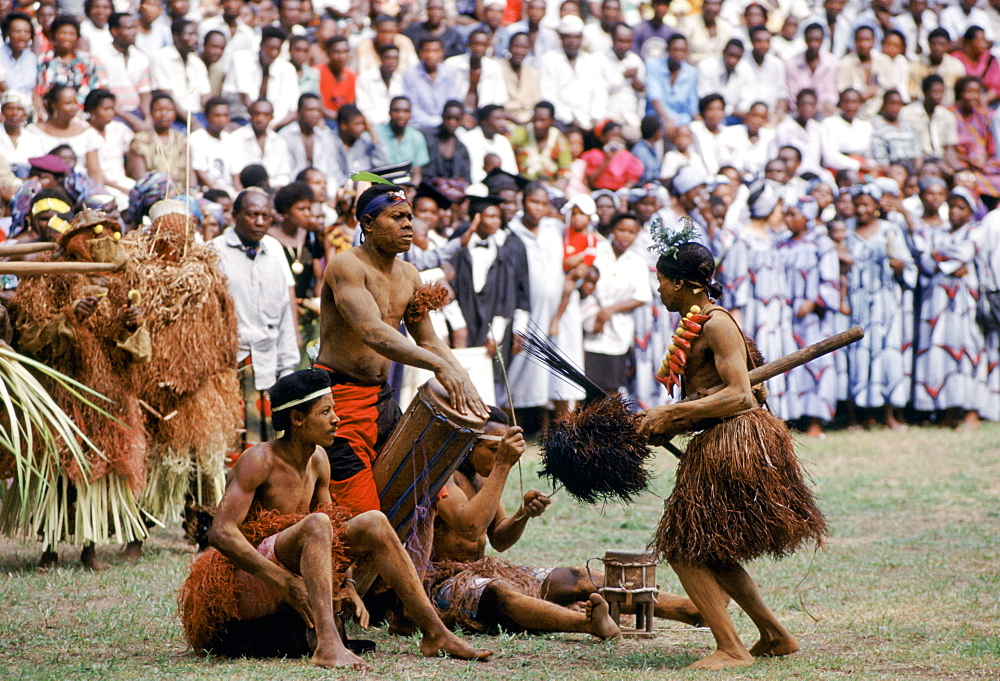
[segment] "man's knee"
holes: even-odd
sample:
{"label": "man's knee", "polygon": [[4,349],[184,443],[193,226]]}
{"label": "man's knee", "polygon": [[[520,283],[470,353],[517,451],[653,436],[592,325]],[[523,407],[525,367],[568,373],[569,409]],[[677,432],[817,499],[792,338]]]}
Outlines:
{"label": "man's knee", "polygon": [[332,523],[329,517],[323,513],[311,513],[301,520],[301,528],[308,538],[313,539],[321,539],[328,542],[332,540]]}
{"label": "man's knee", "polygon": [[385,538],[389,536],[395,536],[394,530],[383,512],[376,510],[370,510],[359,514],[352,519],[352,524],[356,524],[358,528],[371,536],[375,538]]}

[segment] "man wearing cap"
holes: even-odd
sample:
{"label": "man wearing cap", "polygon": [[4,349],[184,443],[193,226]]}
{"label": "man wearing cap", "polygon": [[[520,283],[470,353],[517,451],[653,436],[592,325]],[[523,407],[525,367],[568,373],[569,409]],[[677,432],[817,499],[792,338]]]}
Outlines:
{"label": "man wearing cap", "polygon": [[[710,249],[717,261],[721,261],[732,242],[734,235],[723,227],[720,220],[714,216],[709,208],[709,199],[708,190],[717,185],[715,179],[690,166],[685,166],[679,170],[672,182],[672,189],[682,213],[690,216],[694,222],[699,233],[698,241]],[[664,208],[658,214],[666,225],[675,225],[679,217],[668,208]]]}
{"label": "man wearing cap", "polygon": [[578,16],[568,15],[559,20],[559,32],[562,48],[544,54],[540,60],[540,81],[541,89],[555,106],[556,120],[566,125],[574,124],[584,129],[591,129],[598,122],[605,118],[608,92],[602,76],[602,66],[596,57],[581,51],[584,23]]}
{"label": "man wearing cap", "polygon": [[[364,627],[368,617],[350,578],[341,579],[350,562],[371,555],[380,576],[397,592],[423,635],[419,650],[426,656],[445,654],[461,659],[484,659],[492,653],[469,646],[446,629],[423,592],[417,573],[384,515],[374,510],[346,521],[331,504],[329,463],[321,447],[333,441],[339,421],[326,372],[306,369],[282,378],[272,389],[274,427],[283,431],[282,437],[253,447],[237,460],[208,537],[216,550],[201,555],[180,593],[181,615],[187,638],[195,649],[226,648],[217,611],[237,612],[236,620],[260,620],[292,606],[313,634],[311,663],[323,667],[349,667],[359,671],[373,669],[345,647],[334,620],[335,605],[347,601]],[[212,580],[211,576],[233,575],[238,588],[228,590]],[[269,511],[272,515],[263,520],[271,532],[254,526],[254,521]],[[244,531],[253,532],[266,535],[254,545]],[[333,584],[344,585],[336,594]]]}
{"label": "man wearing cap", "polygon": [[316,367],[330,372],[333,394],[340,407],[341,424],[337,438],[327,451],[331,464],[331,489],[338,502],[356,514],[381,508],[372,472],[373,461],[401,415],[387,380],[392,361],[431,370],[448,393],[453,407],[461,413],[473,412],[486,418],[486,408],[465,372],[442,341],[434,333],[429,317],[406,325],[412,341],[397,331],[406,309],[421,283],[416,269],[396,256],[409,250],[412,242],[412,210],[401,187],[380,183],[365,190],[358,199],[355,214],[364,239],[361,245],[332,257],[327,267],[321,293],[321,347]]}

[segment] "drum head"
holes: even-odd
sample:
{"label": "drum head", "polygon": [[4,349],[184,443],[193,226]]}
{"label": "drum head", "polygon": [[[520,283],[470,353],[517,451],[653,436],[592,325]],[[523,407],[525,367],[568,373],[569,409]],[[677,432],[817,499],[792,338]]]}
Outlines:
{"label": "drum head", "polygon": [[431,378],[418,390],[418,397],[428,404],[435,413],[443,415],[460,428],[466,428],[481,432],[485,426],[485,421],[471,412],[464,415],[452,408],[447,392],[436,378]]}

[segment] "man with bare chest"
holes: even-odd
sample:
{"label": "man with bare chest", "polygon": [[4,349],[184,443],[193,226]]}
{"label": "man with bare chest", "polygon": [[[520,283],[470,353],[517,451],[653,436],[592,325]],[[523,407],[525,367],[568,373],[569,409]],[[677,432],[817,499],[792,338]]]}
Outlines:
{"label": "man with bare chest", "polygon": [[464,414],[472,412],[486,419],[488,412],[465,371],[434,332],[429,317],[406,325],[412,341],[398,331],[406,310],[421,283],[416,269],[395,256],[410,249],[412,241],[412,210],[402,188],[392,185],[374,185],[363,192],[356,203],[356,216],[363,235],[363,244],[332,257],[326,269],[321,294],[321,347],[315,367],[329,372],[333,394],[339,406],[340,426],[334,444],[327,449],[331,467],[331,489],[336,500],[355,514],[381,508],[371,465],[401,415],[387,381],[392,361],[431,370],[448,393],[453,408]]}
{"label": "man with bare chest", "polygon": [[[492,406],[484,434],[447,484],[447,496],[437,500],[432,559],[438,574],[429,590],[436,606],[445,613],[443,619],[450,626],[459,625],[472,630],[501,628],[506,631],[589,633],[600,638],[617,638],[621,632],[609,615],[608,603],[596,592],[603,584],[603,574],[580,567],[540,567],[516,566],[484,555],[487,542],[498,551],[505,551],[519,540],[529,520],[543,514],[551,500],[536,489],[528,491],[519,510],[508,518],[500,499],[510,471],[526,449],[520,427],[508,428],[506,414]],[[691,600],[658,591],[655,615],[697,625],[699,616]]]}
{"label": "man with bare chest", "polygon": [[[346,600],[363,626],[367,626],[367,614],[350,578],[343,579],[350,562],[371,555],[380,576],[400,595],[410,616],[425,635],[419,649],[426,657],[443,653],[464,659],[483,659],[491,653],[468,646],[445,628],[423,591],[417,573],[384,514],[374,510],[349,519],[332,504],[329,488],[329,463],[322,447],[331,444],[339,421],[326,372],[306,369],[284,377],[271,389],[274,428],[285,432],[281,438],[256,445],[242,455],[230,473],[227,488],[215,516],[208,540],[217,551],[207,551],[198,558],[180,594],[181,616],[187,639],[196,650],[216,649],[226,618],[244,621],[265,618],[291,605],[300,615],[310,631],[311,663],[324,667],[347,667],[368,671],[372,667],[346,649],[334,623],[335,605]],[[235,587],[226,591],[227,581]]]}

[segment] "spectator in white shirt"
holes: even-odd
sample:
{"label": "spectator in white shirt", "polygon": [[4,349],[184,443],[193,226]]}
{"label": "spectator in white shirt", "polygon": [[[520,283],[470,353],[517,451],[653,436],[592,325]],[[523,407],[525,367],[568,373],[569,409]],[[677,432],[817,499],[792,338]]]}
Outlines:
{"label": "spectator in white shirt", "polygon": [[295,176],[307,168],[315,168],[326,176],[329,187],[339,187],[342,180],[338,157],[336,137],[330,129],[324,125],[322,105],[318,95],[307,93],[299,96],[297,110],[298,120],[282,128],[279,134],[286,141],[291,161],[291,175]]}
{"label": "spectator in white shirt", "polygon": [[199,38],[203,39],[209,32],[214,30],[222,33],[226,39],[226,47],[221,60],[223,69],[228,70],[235,53],[242,50],[256,50],[259,39],[253,28],[246,23],[241,16],[246,4],[244,0],[221,0],[222,13],[201,21],[198,27]]}
{"label": "spectator in white shirt", "polygon": [[[780,121],[787,111],[788,92],[786,67],[782,60],[771,53],[771,33],[765,26],[759,26],[750,30],[751,51],[744,60],[750,68],[754,85],[752,92],[754,101],[760,101],[767,105],[770,112],[772,121]],[[737,116],[742,112],[737,108]]]}
{"label": "spectator in white shirt", "polygon": [[540,78],[541,90],[555,107],[557,120],[565,125],[574,124],[584,129],[590,129],[606,117],[607,89],[600,76],[600,65],[596,58],[581,51],[583,23],[579,17],[568,15],[559,20],[559,33],[563,48],[546,53],[541,57]]}
{"label": "spectator in white shirt", "polygon": [[494,59],[486,56],[490,43],[490,36],[485,30],[475,29],[470,34],[468,40],[468,52],[446,59],[444,63],[452,68],[458,75],[460,91],[463,100],[470,101],[473,97],[477,107],[492,105],[505,105],[507,98],[507,91],[504,77],[500,64]]}
{"label": "spectator in white shirt", "polygon": [[956,116],[950,109],[943,105],[947,89],[942,77],[936,74],[932,74],[924,78],[922,85],[923,97],[921,101],[915,101],[903,108],[899,115],[900,122],[911,127],[915,132],[923,152],[926,156],[942,159],[952,170],[962,167],[957,155],[958,134]]}
{"label": "spectator in white shirt", "polygon": [[170,26],[159,20],[163,12],[163,8],[158,0],[140,0],[137,16],[138,20],[138,29],[135,42],[135,46],[150,58],[158,49],[172,45]]}
{"label": "spectator in white shirt", "polygon": [[618,23],[612,29],[611,33],[613,41],[611,48],[598,55],[604,66],[603,77],[608,89],[607,117],[622,124],[623,135],[628,142],[636,142],[640,137],[641,114],[645,111],[645,64],[639,56],[630,50],[634,40],[634,31],[625,23]]}
{"label": "spectator in white shirt", "polygon": [[473,184],[484,181],[487,171],[483,168],[486,155],[493,154],[499,157],[501,170],[518,176],[518,169],[514,152],[510,142],[505,135],[506,131],[506,116],[502,106],[489,105],[478,109],[477,114],[478,126],[462,133],[460,128],[458,137],[468,152],[471,164],[471,179]]}
{"label": "spectator in white shirt", "polygon": [[84,0],[84,13],[85,17],[80,24],[80,37],[87,41],[88,47],[87,51],[92,55],[100,57],[105,56],[111,47],[112,39],[107,22],[114,11],[111,0]]}
{"label": "spectator in white shirt", "polygon": [[777,126],[775,132],[775,143],[778,147],[791,146],[797,149],[801,154],[800,171],[819,174],[822,168],[822,129],[820,124],[815,118],[818,107],[816,92],[808,87],[800,90],[796,98],[796,111],[794,115],[786,116]]}
{"label": "spectator in white shirt", "polygon": [[224,131],[231,121],[229,106],[225,99],[218,96],[209,100],[205,105],[205,128],[191,132],[189,139],[191,150],[191,162],[199,185],[204,189],[220,189],[228,191],[233,190],[233,176],[240,170],[233,167],[233,160],[230,156],[227,141],[228,134]]}
{"label": "spectator in white shirt", "polygon": [[262,97],[272,103],[274,120],[283,121],[292,110],[299,96],[298,75],[294,67],[287,61],[279,58],[282,47],[287,37],[285,30],[275,26],[266,26],[262,29],[260,47],[255,52],[239,51],[234,53],[223,87],[223,93],[236,93],[246,109],[251,102]]}
{"label": "spectator in white shirt", "polygon": [[823,136],[823,166],[837,171],[844,170],[859,171],[868,167],[873,129],[872,123],[859,119],[858,112],[861,107],[861,94],[856,90],[851,88],[841,92],[838,114],[827,118],[821,123]]}
{"label": "spectator in white shirt", "polygon": [[196,24],[192,21],[182,18],[174,20],[171,25],[172,45],[157,50],[151,60],[151,69],[154,89],[163,90],[170,93],[177,107],[179,119],[184,120],[188,113],[195,114],[200,113],[206,100],[210,97],[210,88],[206,66],[197,55],[198,39]]}
{"label": "spectator in white shirt", "polygon": [[265,99],[259,99],[248,106],[250,124],[237,129],[226,137],[234,174],[233,184],[238,189],[242,189],[238,179],[239,172],[248,165],[260,163],[266,170],[272,186],[280,187],[290,183],[290,160],[287,143],[276,133],[269,128],[274,118],[274,109],[270,102]]}
{"label": "spectator in white shirt", "polygon": [[596,55],[604,53],[612,47],[613,38],[612,33],[615,25],[623,21],[620,0],[601,0],[599,11],[592,19],[584,24],[582,48],[587,53]]}
{"label": "spectator in white shirt", "polygon": [[873,118],[880,106],[885,92],[890,89],[905,92],[908,82],[898,83],[896,70],[890,58],[879,52],[874,51],[875,39],[875,31],[869,26],[859,26],[854,33],[855,51],[841,58],[838,64],[837,75],[837,89],[841,92],[849,88],[858,91],[862,98],[863,106],[859,115],[867,120]]}
{"label": "spectator in white shirt", "polygon": [[801,24],[800,19],[790,14],[782,25],[780,32],[773,36],[770,53],[783,62],[794,55],[805,51],[806,47],[804,37],[800,35],[799,29]]}
{"label": "spectator in white shirt", "polygon": [[726,116],[733,118],[738,114],[734,113],[748,111],[758,84],[753,78],[750,66],[743,61],[744,46],[741,40],[733,38],[727,43],[721,56],[708,58],[698,64],[698,78],[697,91],[700,99],[712,94],[720,95],[724,99]]}
{"label": "spectator in white shirt", "polygon": [[135,130],[151,128],[149,121],[152,86],[151,65],[148,57],[134,46],[138,28],[138,20],[133,15],[122,13],[113,13],[108,22],[112,38],[111,48],[99,60],[105,70],[105,86],[116,96],[117,114]]}
{"label": "spectator in white shirt", "polygon": [[893,24],[905,37],[907,48],[907,57],[914,60],[920,55],[926,55],[929,51],[929,41],[930,33],[936,29],[939,25],[937,16],[933,10],[929,9],[927,0],[909,0],[906,4],[906,11],[893,18]]}
{"label": "spectator in white shirt", "polygon": [[355,86],[355,104],[373,126],[385,125],[389,120],[388,112],[391,99],[404,94],[403,75],[399,68],[399,48],[393,44],[380,49],[381,65],[358,74]]}
{"label": "spectator in white shirt", "polygon": [[711,93],[699,99],[699,113],[701,120],[695,120],[689,125],[694,141],[694,149],[704,162],[705,166],[711,175],[717,174],[726,156],[722,146],[726,104],[723,96],[717,93]]}
{"label": "spectator in white shirt", "polygon": [[[236,359],[242,366],[240,376],[248,413],[255,412],[254,404],[280,377],[294,371],[300,359],[292,302],[294,298],[294,280],[280,242],[266,233],[274,220],[274,209],[268,194],[258,189],[249,189],[239,194],[233,204],[234,226],[209,242],[219,255],[219,267],[225,275],[235,306],[238,324],[238,351]],[[270,432],[248,432],[245,437],[249,442],[267,440]],[[260,431],[266,430],[267,419],[257,411]]]}

